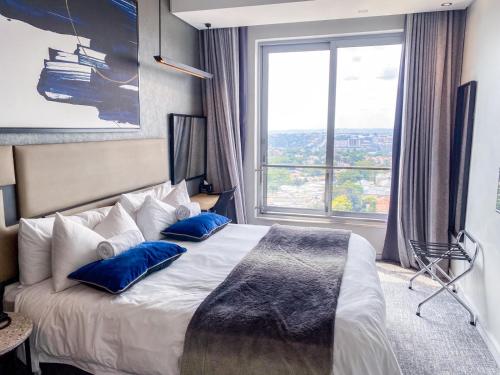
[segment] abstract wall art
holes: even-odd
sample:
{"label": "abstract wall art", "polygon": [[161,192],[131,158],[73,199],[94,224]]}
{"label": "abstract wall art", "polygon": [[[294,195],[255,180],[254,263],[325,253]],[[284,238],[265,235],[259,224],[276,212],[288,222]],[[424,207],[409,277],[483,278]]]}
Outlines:
{"label": "abstract wall art", "polygon": [[140,129],[138,43],[138,9],[136,0],[0,0],[0,130],[45,130],[49,129],[70,130],[127,130]]}

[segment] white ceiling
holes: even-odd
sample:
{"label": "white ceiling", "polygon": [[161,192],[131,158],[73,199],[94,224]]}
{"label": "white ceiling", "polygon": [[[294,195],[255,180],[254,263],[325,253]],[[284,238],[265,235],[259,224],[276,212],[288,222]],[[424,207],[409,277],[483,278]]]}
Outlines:
{"label": "white ceiling", "polygon": [[[171,9],[174,14],[196,28],[203,29],[206,22],[211,23],[213,27],[231,27],[313,21],[334,19],[368,17],[456,9],[464,9],[474,0],[308,0],[304,1],[298,0],[171,0]],[[440,5],[447,1],[453,2],[452,6],[446,7]]]}

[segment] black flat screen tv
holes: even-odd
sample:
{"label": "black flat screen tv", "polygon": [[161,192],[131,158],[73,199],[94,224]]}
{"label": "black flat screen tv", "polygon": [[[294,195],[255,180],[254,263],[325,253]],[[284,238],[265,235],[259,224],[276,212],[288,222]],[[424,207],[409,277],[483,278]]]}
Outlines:
{"label": "black flat screen tv", "polygon": [[465,229],[470,163],[472,146],[473,128],[477,85],[477,81],[472,81],[463,85],[458,88],[457,98],[456,117],[454,131],[451,148],[450,171],[450,199],[449,222],[449,232],[452,237],[456,237],[459,231]]}

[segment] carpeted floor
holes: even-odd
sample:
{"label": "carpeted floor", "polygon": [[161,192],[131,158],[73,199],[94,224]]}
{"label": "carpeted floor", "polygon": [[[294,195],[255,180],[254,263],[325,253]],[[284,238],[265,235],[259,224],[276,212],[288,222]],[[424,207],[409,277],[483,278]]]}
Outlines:
{"label": "carpeted floor", "polygon": [[387,307],[387,325],[388,335],[404,375],[465,375],[500,374],[500,370],[495,361],[475,327],[470,325],[468,313],[445,291],[422,307],[421,318],[415,315],[417,304],[428,295],[437,288],[438,284],[427,277],[419,277],[414,284],[414,290],[408,290],[408,280],[415,272],[411,270],[407,270],[392,264],[379,262],[377,266],[383,289],[385,294]]}

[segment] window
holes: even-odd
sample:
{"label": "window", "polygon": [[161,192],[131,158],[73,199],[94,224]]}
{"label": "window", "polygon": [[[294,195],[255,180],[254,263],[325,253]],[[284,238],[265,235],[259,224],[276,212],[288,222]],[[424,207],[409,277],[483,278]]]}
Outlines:
{"label": "window", "polygon": [[261,46],[262,67],[261,84],[261,124],[259,204],[261,213],[277,213],[384,218],[388,213],[391,177],[392,139],[401,55],[401,36],[392,34],[384,36],[336,39],[307,43],[290,43]]}

